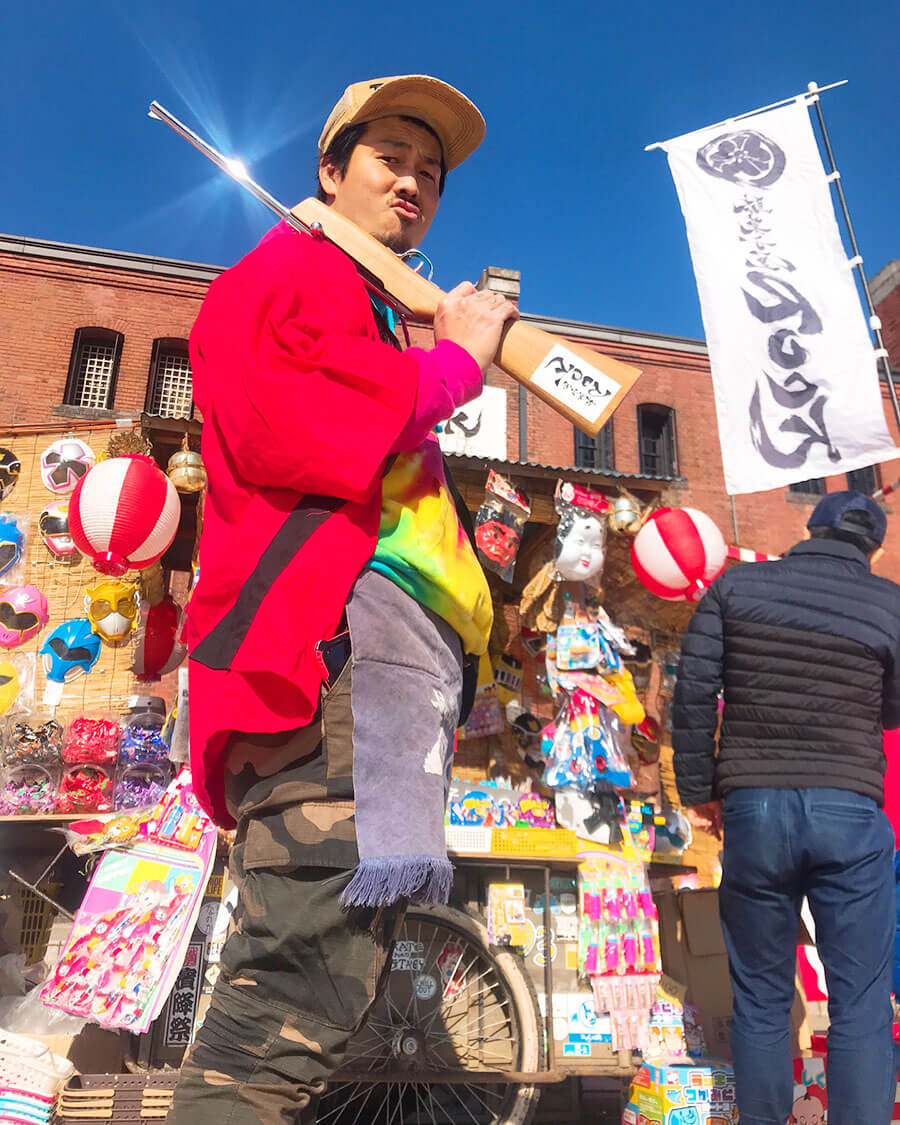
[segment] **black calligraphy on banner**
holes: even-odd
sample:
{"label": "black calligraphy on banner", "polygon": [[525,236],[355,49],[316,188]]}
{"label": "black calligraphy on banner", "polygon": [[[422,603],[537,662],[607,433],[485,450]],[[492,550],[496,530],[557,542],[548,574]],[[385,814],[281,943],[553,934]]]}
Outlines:
{"label": "black calligraphy on banner", "polygon": [[[732,210],[737,217],[739,241],[744,245],[745,284],[741,288],[748,312],[759,322],[771,328],[767,346],[768,362],[757,377],[749,406],[751,440],[766,463],[781,470],[803,467],[812,449],[823,445],[831,462],[841,459],[829,436],[825,420],[829,394],[801,371],[823,330],[822,319],[791,278],[796,272],[796,265],[778,253],[771,225],[772,208],[767,205],[765,191],[779,180],[787,164],[785,153],[773,140],[753,130],[745,129],[720,135],[697,150],[697,165],[710,175],[745,189]],[[765,419],[781,418],[772,433]]]}
{"label": "black calligraphy on banner", "polygon": [[204,948],[202,943],[193,942],[188,945],[183,965],[178,974],[165,1010],[165,1032],[164,1041],[166,1046],[188,1046],[192,1040],[201,979],[200,972]]}

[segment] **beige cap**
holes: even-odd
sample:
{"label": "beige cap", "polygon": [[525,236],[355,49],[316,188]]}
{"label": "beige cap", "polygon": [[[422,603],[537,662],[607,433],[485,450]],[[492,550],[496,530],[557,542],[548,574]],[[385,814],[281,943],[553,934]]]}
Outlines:
{"label": "beige cap", "polygon": [[363,81],[349,86],[327,119],[319,140],[319,154],[324,153],[337,134],[347,126],[392,115],[417,117],[433,128],[442,143],[445,165],[448,171],[458,166],[478,147],[485,135],[484,119],[475,105],[455,88],[432,77],[421,75],[406,75]]}

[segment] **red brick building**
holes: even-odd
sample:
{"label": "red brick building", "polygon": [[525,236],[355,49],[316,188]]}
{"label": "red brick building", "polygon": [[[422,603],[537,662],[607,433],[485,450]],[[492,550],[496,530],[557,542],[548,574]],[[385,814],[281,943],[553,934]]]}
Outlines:
{"label": "red brick building", "polygon": [[[219,268],[131,254],[0,235],[0,429],[82,418],[117,417],[147,413],[177,419],[191,416],[187,338],[206,289]],[[590,443],[541,401],[520,394],[519,386],[500,371],[491,371],[488,382],[506,392],[506,456],[510,461],[598,469],[598,481],[629,483],[632,473],[669,479],[674,503],[699,507],[716,521],[728,542],[776,554],[798,540],[819,488],[831,491],[849,486],[843,475],[809,485],[730,499],[725,492],[708,356],[702,341],[522,314],[527,321],[642,368],[644,372],[600,439]],[[893,366],[900,369],[900,261],[894,260],[871,281]],[[900,461],[853,475],[855,487],[873,488],[900,475]],[[887,556],[879,569],[900,581],[900,525],[890,521]],[[518,275],[513,271],[489,270],[481,281],[518,298]],[[892,435],[898,437],[884,385],[882,394]],[[413,329],[416,342],[429,342],[426,329]]]}

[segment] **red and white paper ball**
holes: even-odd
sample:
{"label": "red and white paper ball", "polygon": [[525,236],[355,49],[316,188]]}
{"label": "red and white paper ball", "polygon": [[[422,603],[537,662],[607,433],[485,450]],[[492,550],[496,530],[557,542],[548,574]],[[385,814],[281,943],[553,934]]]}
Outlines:
{"label": "red and white paper ball", "polygon": [[648,590],[666,600],[699,600],[705,590],[724,571],[726,560],[726,545],[719,529],[707,515],[694,508],[662,508],[651,515],[633,541],[631,553],[632,564],[638,578]]}
{"label": "red and white paper ball", "polygon": [[183,609],[167,594],[160,603],[152,606],[145,600],[141,602],[141,615],[131,668],[139,681],[148,682],[159,680],[163,675],[174,670],[184,659],[187,653],[187,646],[181,641]]}
{"label": "red and white paper ball", "polygon": [[128,570],[148,567],[162,556],[174,540],[180,517],[180,502],[177,491],[162,471],[150,458],[141,456],[121,456],[102,461],[89,471],[74,489],[69,507],[69,529],[74,543],[101,573],[120,577]]}

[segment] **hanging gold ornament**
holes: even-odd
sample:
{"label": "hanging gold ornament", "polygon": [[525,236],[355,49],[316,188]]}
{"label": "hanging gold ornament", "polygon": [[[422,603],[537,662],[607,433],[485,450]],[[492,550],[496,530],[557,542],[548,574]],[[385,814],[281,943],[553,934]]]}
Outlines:
{"label": "hanging gold ornament", "polygon": [[159,561],[140,571],[142,598],[151,606],[159,605],[164,599],[167,594],[164,569]]}
{"label": "hanging gold ornament", "polygon": [[642,510],[640,505],[631,495],[622,495],[614,501],[609,514],[609,523],[612,530],[617,532],[636,533],[642,522]]}
{"label": "hanging gold ornament", "polygon": [[177,490],[182,493],[193,493],[202,490],[207,482],[207,474],[200,453],[190,449],[187,434],[185,432],[180,450],[173,454],[168,461],[167,470],[167,475]]}

